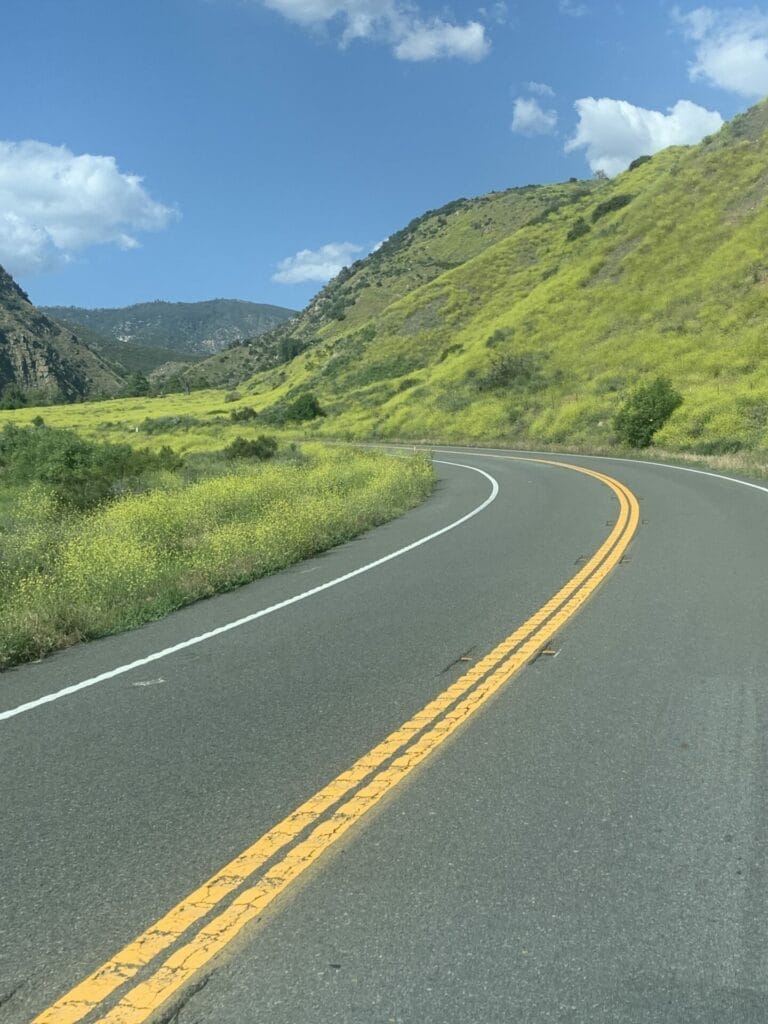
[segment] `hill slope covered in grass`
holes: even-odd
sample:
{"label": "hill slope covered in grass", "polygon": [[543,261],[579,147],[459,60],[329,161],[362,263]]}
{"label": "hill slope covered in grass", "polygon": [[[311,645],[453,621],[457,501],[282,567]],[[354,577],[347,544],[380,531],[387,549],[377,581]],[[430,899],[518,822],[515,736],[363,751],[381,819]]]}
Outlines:
{"label": "hill slope covered in grass", "polygon": [[[604,184],[574,183],[532,191],[541,211],[510,226],[505,236],[455,267],[434,273],[439,244],[448,263],[448,236],[456,243],[455,260],[474,222],[482,222],[483,201],[443,213],[443,233],[422,242],[432,261],[429,279],[420,284],[421,267],[413,243],[388,254],[386,245],[332,282],[284,335],[308,346],[289,363],[252,378],[248,401],[269,418],[304,390],[315,393],[328,416],[313,423],[316,432],[351,437],[387,437],[598,445],[615,443],[614,417],[633,387],[658,375],[669,378],[684,400],[654,440],[668,447],[711,453],[768,447],[768,103],[760,103],[696,147],[671,147]],[[385,257],[390,270],[389,278],[380,270]]]}
{"label": "hill slope covered in grass", "polygon": [[416,218],[386,239],[376,251],[346,268],[317,294],[304,311],[285,323],[256,338],[244,342],[189,371],[186,378],[195,386],[205,379],[213,386],[223,386],[254,372],[284,363],[306,348],[339,336],[377,316],[397,299],[463,263],[560,205],[572,203],[598,189],[602,183],[574,181],[563,184],[516,188],[471,199],[459,199]]}

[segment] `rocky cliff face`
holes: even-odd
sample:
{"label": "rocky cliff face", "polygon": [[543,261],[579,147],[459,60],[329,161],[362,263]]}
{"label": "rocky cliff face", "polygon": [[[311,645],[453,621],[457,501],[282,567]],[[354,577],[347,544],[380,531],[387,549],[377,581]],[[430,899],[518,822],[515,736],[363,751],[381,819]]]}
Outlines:
{"label": "rocky cliff face", "polygon": [[0,391],[8,384],[13,384],[43,400],[59,400],[70,401],[87,395],[114,394],[124,383],[103,359],[81,342],[73,332],[55,323],[31,304],[28,297],[5,270],[0,266]]}

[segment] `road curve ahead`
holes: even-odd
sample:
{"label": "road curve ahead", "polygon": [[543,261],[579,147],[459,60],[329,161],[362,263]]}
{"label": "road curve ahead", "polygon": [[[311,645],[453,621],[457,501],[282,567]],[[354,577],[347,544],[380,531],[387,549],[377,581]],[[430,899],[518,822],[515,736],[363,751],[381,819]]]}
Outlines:
{"label": "road curve ahead", "polygon": [[768,1022],[766,660],[767,491],[714,477],[645,464],[547,456],[536,462],[498,452],[436,452],[439,487],[430,501],[401,519],[311,562],[143,627],[4,674],[0,691],[0,758],[2,765],[0,856],[0,1023],[277,1022],[668,1022]]}

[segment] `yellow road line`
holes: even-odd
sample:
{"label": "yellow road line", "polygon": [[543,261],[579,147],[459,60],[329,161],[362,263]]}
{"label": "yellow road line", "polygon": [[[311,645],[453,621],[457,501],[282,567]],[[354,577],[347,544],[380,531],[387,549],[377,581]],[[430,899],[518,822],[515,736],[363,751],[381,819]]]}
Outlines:
{"label": "yellow road line", "polygon": [[75,1024],[132,978],[247,879],[404,747],[398,756],[273,866],[256,885],[246,890],[167,959],[149,978],[133,987],[101,1020],[105,1024],[140,1024],[156,1011],[273,901],[293,881],[494,694],[520,668],[555,635],[601,583],[622,556],[638,525],[637,499],[620,483],[591,469],[543,460],[529,460],[568,468],[599,480],[613,490],[619,501],[619,515],[610,534],[589,561],[548,603],[469,671],[362,758],[297,809],[110,960],[37,1017],[32,1024]]}

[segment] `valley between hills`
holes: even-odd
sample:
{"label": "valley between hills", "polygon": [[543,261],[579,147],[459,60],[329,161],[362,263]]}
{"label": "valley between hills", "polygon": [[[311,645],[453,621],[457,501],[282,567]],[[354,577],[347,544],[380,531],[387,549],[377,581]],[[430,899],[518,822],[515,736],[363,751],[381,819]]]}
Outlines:
{"label": "valley between hills", "polygon": [[[615,178],[526,187],[456,201],[421,216],[393,234],[373,253],[343,270],[300,312],[249,337],[236,337],[209,358],[175,367],[173,374],[123,402],[50,407],[47,422],[118,434],[152,433],[146,442],[210,449],[230,435],[220,417],[253,409],[252,427],[274,429],[287,426],[320,438],[437,440],[606,449],[620,443],[615,416],[636,387],[662,376],[682,399],[653,436],[653,443],[671,452],[716,456],[764,452],[768,444],[768,265],[764,245],[768,222],[768,104],[760,103],[696,146],[671,148],[639,161]],[[94,348],[100,367],[86,369],[62,390],[68,399],[120,393],[124,386]],[[285,410],[308,394],[324,415],[292,422]],[[19,384],[19,372],[2,352],[3,384]],[[35,414],[29,405],[4,418],[27,422]],[[63,350],[58,362],[66,369],[76,361]],[[59,332],[74,332],[74,310]],[[28,307],[41,325],[46,315]]]}

